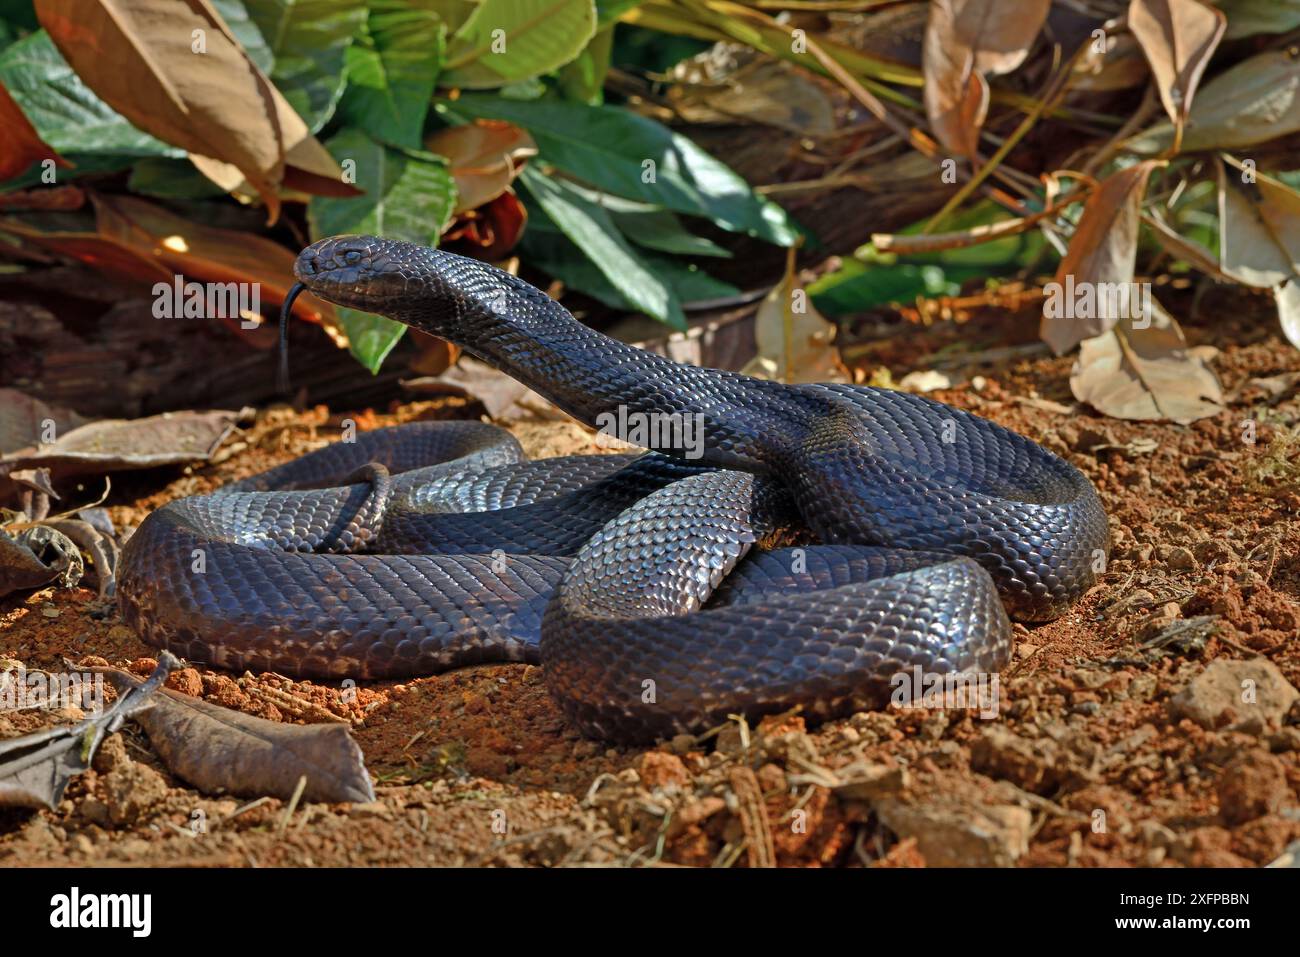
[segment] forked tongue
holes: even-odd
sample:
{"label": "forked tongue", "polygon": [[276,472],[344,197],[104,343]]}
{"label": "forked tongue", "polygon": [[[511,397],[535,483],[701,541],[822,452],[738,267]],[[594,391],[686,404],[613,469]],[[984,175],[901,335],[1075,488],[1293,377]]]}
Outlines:
{"label": "forked tongue", "polygon": [[293,304],[296,299],[306,288],[302,282],[297,282],[291,288],[285,298],[281,309],[279,329],[279,358],[276,387],[279,394],[287,394],[290,388],[288,359],[288,322],[291,315]]}

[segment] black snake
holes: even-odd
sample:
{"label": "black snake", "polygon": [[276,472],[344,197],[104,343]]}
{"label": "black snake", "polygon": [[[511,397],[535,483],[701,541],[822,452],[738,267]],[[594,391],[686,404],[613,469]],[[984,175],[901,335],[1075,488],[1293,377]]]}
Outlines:
{"label": "black snake", "polygon": [[[174,501],[149,515],[126,545],[118,582],[122,613],[150,642],[207,664],[316,677],[380,678],[422,674],[487,661],[540,661],[548,688],[571,720],[591,736],[640,741],[800,706],[813,719],[887,704],[901,674],[995,673],[1011,659],[1011,615],[1030,622],[1054,618],[1092,583],[1108,542],[1107,521],[1092,484],[1074,467],[1022,436],[963,411],[909,393],[844,385],[789,385],[679,364],[611,339],[583,325],[541,290],[484,263],[429,248],[372,237],[338,237],[317,242],[302,253],[294,267],[302,287],[331,302],[386,316],[456,343],[537,391],[583,423],[653,422],[646,455],[585,456],[525,462],[517,442],[505,431],[475,422],[420,423],[366,433],[210,495]],[[679,425],[685,416],[700,427],[688,448]]]}

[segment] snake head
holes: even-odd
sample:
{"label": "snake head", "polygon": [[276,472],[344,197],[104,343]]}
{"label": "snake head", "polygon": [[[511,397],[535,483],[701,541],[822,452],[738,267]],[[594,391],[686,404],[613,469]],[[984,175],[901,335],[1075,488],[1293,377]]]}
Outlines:
{"label": "snake head", "polygon": [[430,251],[418,246],[366,235],[342,235],[321,240],[304,249],[294,264],[294,274],[308,291],[321,298],[342,306],[388,315],[419,292],[409,287],[410,269],[403,269],[403,260]]}

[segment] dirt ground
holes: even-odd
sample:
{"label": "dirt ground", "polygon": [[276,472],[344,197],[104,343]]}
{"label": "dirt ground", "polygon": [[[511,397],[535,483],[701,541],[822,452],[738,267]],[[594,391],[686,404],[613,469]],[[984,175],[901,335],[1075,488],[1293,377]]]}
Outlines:
{"label": "dirt ground", "polygon": [[[0,865],[552,865],[561,864],[883,866],[953,865],[1082,866],[1256,866],[1276,860],[1300,831],[1300,423],[1300,354],[1279,336],[1270,301],[1210,290],[1185,328],[1192,343],[1209,350],[1231,403],[1225,413],[1189,426],[1109,420],[1073,402],[1067,382],[1072,361],[1036,348],[1036,311],[987,309],[955,319],[907,322],[852,352],[862,377],[877,382],[943,364],[962,381],[932,395],[1020,431],[1070,459],[1097,484],[1112,522],[1112,554],[1102,581],[1061,620],[1019,631],[1015,661],[1003,676],[997,717],[957,709],[891,709],[808,728],[797,714],[637,750],[587,741],[568,728],[548,698],[540,669],[521,665],[478,667],[419,680],[367,683],[349,700],[341,688],[280,677],[188,669],[171,677],[172,687],[275,721],[349,721],[377,786],[377,802],[352,807],[202,795],[169,774],[134,724],[113,737],[55,811],[0,811]],[[340,419],[351,414],[363,429],[399,421],[476,415],[475,404],[445,399],[384,410],[269,409],[203,468],[146,473],[119,480],[110,504],[117,525],[131,527],[157,505],[266,468],[337,436]],[[153,654],[94,593],[83,589],[12,597],[0,606],[0,657],[59,671],[65,658],[123,664],[147,674]],[[533,456],[598,450],[588,432],[570,423],[536,421],[512,426]],[[27,711],[0,714],[0,738],[25,733],[78,715]],[[1193,305],[1190,289],[1160,292],[1180,317]]]}

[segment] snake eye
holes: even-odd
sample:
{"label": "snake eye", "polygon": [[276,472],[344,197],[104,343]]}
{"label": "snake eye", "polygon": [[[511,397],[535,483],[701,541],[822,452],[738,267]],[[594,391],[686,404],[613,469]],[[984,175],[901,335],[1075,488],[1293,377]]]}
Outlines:
{"label": "snake eye", "polygon": [[362,258],[361,252],[354,250],[350,250],[345,253],[344,258],[345,262],[350,265],[353,265],[359,262]]}

